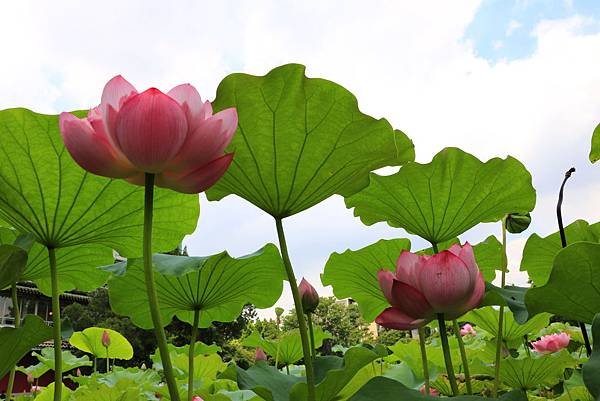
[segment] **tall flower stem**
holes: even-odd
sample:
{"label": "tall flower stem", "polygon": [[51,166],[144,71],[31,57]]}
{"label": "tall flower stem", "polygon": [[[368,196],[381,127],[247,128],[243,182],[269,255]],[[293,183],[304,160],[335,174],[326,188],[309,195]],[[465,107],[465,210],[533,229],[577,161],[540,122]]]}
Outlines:
{"label": "tall flower stem", "polygon": [[105,347],[106,351],[106,373],[109,373],[110,371],[110,363],[108,347]]}
{"label": "tall flower stem", "polygon": [[311,313],[309,313],[305,316],[307,317],[307,321],[310,340],[311,354],[313,360],[316,356],[315,342],[314,337],[314,333]]}
{"label": "tall flower stem", "polygon": [[194,314],[194,319],[191,332],[189,349],[188,360],[188,401],[192,401],[194,394],[194,358],[195,354],[194,350],[197,339],[198,330],[200,313],[200,309],[195,309]]}
{"label": "tall flower stem", "polygon": [[[11,290],[12,305],[14,316],[14,327],[19,329],[20,325],[20,309],[18,304],[17,291],[16,283],[12,283]],[[12,394],[16,372],[16,365],[11,368],[6,393],[6,400],[10,401]]]}
{"label": "tall flower stem", "polygon": [[[145,178],[144,224],[143,233],[143,254],[145,281],[150,310],[154,327],[155,334],[163,366],[163,371],[170,395],[171,401],[180,401],[179,394],[173,372],[172,364],[168,350],[166,338],[159,310],[158,299],[155,286],[152,259],[152,231],[153,209],[154,181],[154,174],[146,173]],[[55,398],[55,401],[61,400]]]}
{"label": "tall flower stem", "polygon": [[54,401],[62,401],[62,353],[61,316],[59,295],[58,282],[58,276],[56,260],[55,249],[51,247],[48,247],[49,261],[51,276],[52,300],[53,333],[54,347],[54,354],[55,358],[54,363],[54,375],[55,379],[54,394]]}
{"label": "tall flower stem", "polygon": [[315,401],[316,396],[315,391],[315,382],[313,366],[310,350],[309,340],[307,330],[307,326],[303,311],[301,298],[289,256],[288,250],[281,218],[275,218],[280,248],[287,276],[293,296],[294,302],[299,328],[303,351],[303,357],[305,365],[308,390],[308,401]]}
{"label": "tall flower stem", "polygon": [[[567,241],[562,218],[562,213],[561,208],[562,208],[564,188],[567,181],[575,171],[575,167],[571,167],[566,173],[560,188],[556,211],[562,248],[563,247],[564,249],[567,245]],[[584,341],[587,355],[588,357],[592,354],[592,349],[586,327],[584,322],[579,322],[580,327]]]}
{"label": "tall flower stem", "polygon": [[444,314],[440,313],[441,314],[437,314],[437,318],[439,326],[439,331],[441,340],[447,374],[454,397],[458,395],[458,388],[452,362],[451,356],[450,349],[447,336]]}
{"label": "tall flower stem", "polygon": [[[500,375],[501,357],[503,344],[504,328],[503,330],[504,322],[504,306],[500,306],[499,310],[498,329],[496,339],[495,370],[493,393],[493,397],[497,398],[500,381]],[[508,266],[507,253],[507,241],[506,216],[502,221],[502,255],[501,278],[501,288],[504,288],[506,279],[506,271]]]}
{"label": "tall flower stem", "polygon": [[420,349],[421,356],[422,360],[425,392],[426,396],[430,394],[430,379],[428,365],[428,360],[426,350],[426,341],[424,329],[422,326],[418,330]]}
{"label": "tall flower stem", "polygon": [[462,337],[460,333],[460,328],[456,319],[453,319],[453,330],[458,343],[460,352],[463,369],[464,371],[467,394],[472,394],[471,378],[466,351]]}

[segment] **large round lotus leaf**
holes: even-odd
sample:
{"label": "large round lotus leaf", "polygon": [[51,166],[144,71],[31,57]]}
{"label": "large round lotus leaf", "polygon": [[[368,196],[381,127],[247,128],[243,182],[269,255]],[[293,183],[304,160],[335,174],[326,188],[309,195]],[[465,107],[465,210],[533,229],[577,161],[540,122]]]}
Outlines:
{"label": "large round lotus leaf", "polygon": [[583,366],[583,379],[587,388],[597,401],[600,396],[600,313],[594,317],[592,328],[594,349],[589,361]]}
{"label": "large round lotus leaf", "polygon": [[[71,345],[84,352],[92,354],[97,358],[105,358],[130,360],[133,356],[133,350],[132,346],[124,336],[118,332],[113,330],[96,327],[92,327],[73,333],[69,341]],[[110,345],[106,348],[101,341],[105,330],[108,334],[110,339]]]}
{"label": "large round lotus leaf", "polygon": [[[195,310],[200,311],[200,327],[209,327],[213,321],[226,322],[236,320],[245,304],[252,304],[259,308],[271,307],[279,298],[283,289],[284,269],[278,249],[273,244],[269,244],[253,254],[234,259],[225,252],[207,257],[193,257],[158,254],[154,255],[155,281],[163,324],[167,325],[175,315],[181,320],[193,324]],[[130,259],[126,261],[105,268],[115,273],[109,281],[109,293],[111,306],[116,313],[131,317],[133,323],[142,328],[153,328],[148,302],[143,270],[143,261],[139,259]]]}
{"label": "large round lotus leaf", "polygon": [[377,120],[360,112],[356,98],[342,86],[326,80],[306,77],[304,65],[289,64],[274,69],[264,76],[233,74],[225,78],[219,85],[213,107],[217,111],[236,106],[239,118],[238,130],[227,150],[235,152],[232,165],[224,176],[207,193],[209,200],[217,200],[233,193],[247,200],[273,216],[282,218],[303,211],[335,194],[347,196],[368,185],[368,172],[389,165],[399,165],[414,159],[414,146],[404,133],[393,129],[385,119]]}
{"label": "large round lotus leaf", "polygon": [[543,286],[530,289],[525,296],[525,302],[530,315],[545,312],[556,314],[568,319],[582,321],[588,323],[592,322],[596,313],[600,310],[600,288],[597,283],[600,283],[600,243],[579,242],[570,245],[558,252],[554,260],[552,269],[547,283]]}
{"label": "large round lotus leaf", "polygon": [[[24,109],[8,109],[0,112],[0,218],[20,231],[33,234],[38,242],[48,247],[61,248],[85,244],[96,244],[105,246],[127,256],[141,256],[143,224],[144,189],[121,180],[113,180],[88,173],[77,165],[66,150],[59,133],[58,116],[40,114]],[[155,207],[153,231],[153,246],[156,251],[169,251],[177,247],[184,236],[193,232],[196,226],[199,210],[198,196],[180,194],[166,189],[157,189],[155,193]]]}
{"label": "large round lotus leaf", "polygon": [[[514,319],[512,311],[504,310],[503,337],[504,342],[512,343],[516,343],[517,347],[525,335],[536,333],[548,324],[551,315],[547,313],[540,314],[523,324],[520,324]],[[475,324],[478,328],[482,328],[496,338],[498,331],[499,310],[490,306],[470,311],[460,319]]]}
{"label": "large round lotus leaf", "polygon": [[[522,271],[527,271],[529,277],[535,285],[540,286],[546,283],[550,274],[553,262],[555,257],[563,247],[561,241],[559,232],[557,231],[545,237],[541,237],[534,233],[528,239],[523,250],[523,254],[520,269]],[[583,220],[577,220],[565,228],[565,236],[568,244],[584,241],[589,242],[600,242],[600,223],[590,224]]]}
{"label": "large round lotus leaf", "polygon": [[[84,366],[92,366],[92,362],[87,355],[80,357],[76,356],[67,350],[62,350],[62,371],[64,372]],[[41,354],[36,352],[32,352],[32,355],[36,357],[40,362],[46,364],[50,369],[54,370],[55,366],[55,359],[54,348],[44,348],[41,350]]]}
{"label": "large round lotus leaf", "polygon": [[482,222],[497,222],[510,213],[527,213],[535,207],[535,192],[531,182],[531,175],[519,161],[511,157],[504,159],[494,158],[484,163],[475,157],[457,148],[446,148],[437,154],[429,164],[410,163],[404,166],[394,175],[382,176],[372,173],[369,186],[360,192],[346,199],[347,208],[354,208],[354,215],[360,217],[362,222],[369,225],[379,222],[385,222],[394,227],[400,227],[433,243],[438,244],[456,237]]}

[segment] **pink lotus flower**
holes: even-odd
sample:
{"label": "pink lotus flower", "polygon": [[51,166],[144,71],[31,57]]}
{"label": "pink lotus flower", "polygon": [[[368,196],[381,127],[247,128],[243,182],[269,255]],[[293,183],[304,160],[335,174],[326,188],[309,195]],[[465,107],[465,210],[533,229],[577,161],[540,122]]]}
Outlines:
{"label": "pink lotus flower", "polygon": [[319,303],[319,296],[317,292],[313,286],[306,280],[303,277],[298,288],[301,296],[303,311],[306,313],[313,313],[316,309]]}
{"label": "pink lotus flower", "polygon": [[111,342],[110,336],[108,331],[106,330],[104,330],[101,338],[102,344],[105,348],[108,348],[110,346]]}
{"label": "pink lotus flower", "polygon": [[265,361],[267,360],[267,356],[261,347],[257,347],[255,351],[255,362],[261,361]]}
{"label": "pink lotus flower", "polygon": [[[429,390],[429,395],[436,397],[440,395],[439,391],[432,387],[430,387]],[[425,385],[422,385],[419,390],[422,394],[425,394]]]}
{"label": "pink lotus flower", "polygon": [[474,336],[476,335],[476,331],[471,324],[467,323],[461,327],[460,332],[461,336],[471,335]]}
{"label": "pink lotus flower", "polygon": [[485,283],[476,263],[472,248],[468,242],[462,247],[457,244],[446,250],[432,256],[425,255],[421,256],[407,251],[402,252],[397,262],[396,274],[386,270],[379,270],[378,277],[380,287],[391,306],[386,309],[376,318],[376,322],[381,326],[392,329],[405,330],[421,327],[435,318],[437,314],[444,314],[446,320],[455,319],[470,310],[479,306],[483,298],[485,290]]}
{"label": "pink lotus flower", "polygon": [[553,353],[565,348],[569,345],[570,339],[570,334],[563,332],[559,333],[542,336],[539,340],[531,343],[535,351],[539,353]]}
{"label": "pink lotus flower", "polygon": [[205,401],[199,396],[194,396],[192,399],[192,401]]}
{"label": "pink lotus flower", "polygon": [[134,184],[144,185],[144,173],[155,173],[155,185],[186,193],[199,193],[212,186],[225,172],[231,163],[233,154],[224,154],[224,150],[230,142],[237,127],[237,114],[234,108],[227,109],[213,115],[210,101],[203,102],[195,88],[188,84],[178,85],[165,94],[154,87],[140,93],[120,75],[106,83],[99,106],[90,110],[86,118],[80,119],[69,113],[61,113],[60,118],[60,130],[66,147],[73,158],[80,166],[91,173],[112,178],[123,178]]}

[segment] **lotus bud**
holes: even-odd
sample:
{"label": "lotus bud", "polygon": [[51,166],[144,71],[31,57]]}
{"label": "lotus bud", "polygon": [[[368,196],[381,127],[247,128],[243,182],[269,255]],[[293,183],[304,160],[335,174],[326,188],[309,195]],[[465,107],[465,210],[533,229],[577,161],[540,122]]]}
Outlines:
{"label": "lotus bud", "polygon": [[80,368],[77,368],[76,372],[76,376],[79,377],[83,376],[82,375],[82,373],[80,369]]}
{"label": "lotus bud", "polygon": [[275,313],[278,318],[281,317],[284,312],[284,309],[280,307],[276,307],[275,309]]}
{"label": "lotus bud", "polygon": [[146,370],[147,368],[146,364],[144,363],[143,362],[140,368],[143,370]]}
{"label": "lotus bud", "polygon": [[319,304],[319,295],[315,289],[307,280],[303,278],[298,288],[300,293],[301,300],[304,313],[314,313],[316,309]]}
{"label": "lotus bud", "polygon": [[108,348],[110,346],[111,342],[109,332],[106,330],[104,330],[102,336],[102,345],[106,348]]}
{"label": "lotus bud", "polygon": [[265,361],[267,360],[267,356],[261,347],[257,347],[255,351],[255,362],[261,361]]}
{"label": "lotus bud", "polygon": [[34,383],[34,378],[32,374],[30,373],[28,373],[27,376],[27,381],[29,385],[30,383],[30,385]]}
{"label": "lotus bud", "polygon": [[507,231],[513,234],[521,233],[528,228],[531,222],[531,217],[530,213],[522,214],[513,213],[506,216],[505,222]]}

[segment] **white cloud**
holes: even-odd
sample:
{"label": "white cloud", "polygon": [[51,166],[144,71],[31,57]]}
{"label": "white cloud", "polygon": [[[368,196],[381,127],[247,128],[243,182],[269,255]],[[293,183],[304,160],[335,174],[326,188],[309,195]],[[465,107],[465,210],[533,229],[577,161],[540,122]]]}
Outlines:
{"label": "white cloud", "polygon": [[[600,34],[585,33],[583,29],[598,21],[580,17],[542,22],[534,32],[539,47],[527,58],[493,64],[476,56],[471,43],[462,38],[478,7],[479,1],[447,2],[347,1],[341,6],[337,2],[309,1],[197,2],[189,0],[166,5],[159,1],[106,1],[97,6],[73,0],[51,3],[18,0],[0,2],[0,35],[3,39],[3,57],[0,67],[0,108],[23,106],[47,113],[96,105],[103,84],[114,74],[121,73],[142,89],[150,85],[165,89],[184,81],[197,86],[205,98],[212,98],[220,79],[234,70],[263,75],[274,66],[288,62],[305,63],[309,75],[323,77],[339,82],[357,95],[362,110],[376,117],[384,117],[415,140],[418,161],[426,162],[444,146],[459,146],[483,159],[511,154],[523,161],[532,172],[540,197],[540,207],[534,214],[534,229],[551,229],[553,219],[551,200],[565,170],[576,162],[578,170],[572,187],[569,216],[585,214],[594,221],[599,217],[594,204],[598,190],[587,183],[600,178],[598,166],[591,167],[586,160],[590,134],[600,118]],[[315,283],[329,252],[364,246],[381,237],[403,236],[403,232],[381,224],[366,228],[345,209],[340,198],[336,198],[286,221],[292,257],[299,276],[308,275]],[[227,248],[235,255],[247,253],[276,238],[271,218],[239,199],[230,198],[215,204],[204,201],[198,232],[186,240],[192,252],[207,254]],[[469,240],[486,237],[485,226],[466,235]],[[510,246],[512,258],[516,258],[519,241]],[[281,304],[292,305],[288,294]]]}
{"label": "white cloud", "polygon": [[517,29],[521,28],[522,24],[516,20],[512,19],[509,23],[506,30],[505,35],[506,36],[508,37],[512,35]]}

